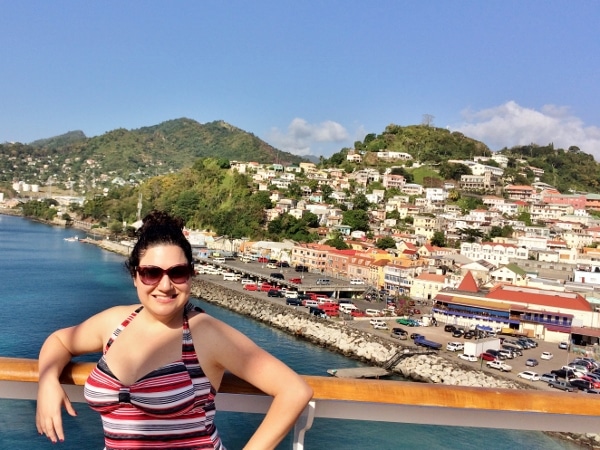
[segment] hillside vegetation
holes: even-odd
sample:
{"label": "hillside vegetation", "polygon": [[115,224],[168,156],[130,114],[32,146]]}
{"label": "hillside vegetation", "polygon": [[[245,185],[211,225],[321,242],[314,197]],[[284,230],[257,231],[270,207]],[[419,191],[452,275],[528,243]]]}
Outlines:
{"label": "hillside vegetation", "polygon": [[[109,173],[138,174],[139,186],[127,184],[121,188],[111,185],[107,195],[94,195],[100,191],[89,191],[84,207],[72,210],[76,216],[114,225],[115,229],[136,220],[138,199],[142,196],[142,215],[154,208],[167,210],[185,219],[189,227],[212,230],[221,235],[255,238],[285,236],[307,236],[316,225],[312,219],[292,220],[291,216],[266,228],[265,209],[273,207],[267,191],[257,191],[251,176],[230,171],[229,160],[243,160],[269,163],[280,162],[284,164],[302,161],[297,157],[277,150],[252,135],[223,122],[214,122],[203,125],[187,119],[180,119],[131,131],[119,129],[94,138],[86,138],[76,132],[31,144],[1,144],[0,149],[2,171],[14,177],[19,176],[14,164],[20,155],[32,155],[41,159],[44,154],[69,163],[72,174],[76,172],[78,163],[83,172],[93,170]],[[393,166],[392,170],[404,175],[407,180],[434,187],[445,179],[460,179],[460,174],[471,170],[463,164],[449,164],[448,160],[471,159],[476,156],[492,156],[492,152],[482,143],[460,134],[433,127],[389,125],[381,135],[370,134],[361,142],[356,142],[355,147],[363,157],[360,163],[348,162],[346,156],[351,149],[345,149],[320,162],[321,167],[338,167],[349,173],[368,167],[383,171]],[[503,183],[529,184],[536,181],[531,167],[545,170],[539,180],[555,186],[562,192],[598,192],[600,185],[600,167],[593,157],[572,146],[568,150],[532,145],[500,150],[508,158]],[[334,189],[300,173],[288,189],[279,189],[282,196],[299,200],[302,196],[302,186],[307,185],[312,191],[319,189],[328,196]],[[414,159],[405,163],[380,160],[376,154],[382,151],[398,151],[411,154]],[[357,208],[357,192],[350,188],[346,192]],[[98,167],[89,169],[86,159],[99,161]],[[364,222],[368,223],[367,206],[362,210]],[[489,160],[486,164],[497,165],[495,161]],[[35,167],[27,164],[23,168]]]}
{"label": "hillside vegetation", "polygon": [[[448,160],[472,160],[477,156],[489,157],[494,155],[485,144],[466,136],[461,133],[424,125],[402,126],[391,124],[380,134],[368,134],[363,141],[356,141],[353,148],[360,152],[364,161],[358,165],[347,161],[346,156],[351,149],[345,148],[324,161],[326,167],[343,167],[348,173],[361,167],[375,167],[381,169],[400,164],[382,161],[377,156],[377,152],[390,151],[409,153],[417,161],[437,170],[446,165]],[[536,180],[530,167],[542,168],[545,172],[538,180],[555,187],[562,192],[589,192],[596,193],[600,191],[600,166],[593,156],[580,151],[579,147],[571,146],[567,149],[556,148],[551,144],[544,146],[533,144],[525,146],[518,146],[503,149],[498,152],[507,156],[509,161],[504,176],[507,183],[530,184]],[[421,182],[427,177],[432,177],[431,172],[424,174],[418,169],[410,171],[410,161],[408,171],[413,173],[415,182]],[[485,164],[496,164],[492,161]]]}
{"label": "hillside vegetation", "polygon": [[197,158],[214,157],[242,161],[255,161],[261,163],[278,163],[285,164],[298,163],[305,160],[289,153],[278,150],[252,134],[235,127],[223,121],[216,121],[204,124],[190,119],[183,118],[164,122],[157,125],[133,130],[117,129],[96,137],[86,138],[82,132],[72,132],[52,138],[36,141],[28,145],[21,145],[20,153],[29,151],[42,158],[45,154],[64,159],[69,159],[74,171],[81,170],[86,160],[93,160],[98,162],[103,173],[117,174],[127,179],[133,174],[143,172],[150,176],[179,170],[191,166]]}

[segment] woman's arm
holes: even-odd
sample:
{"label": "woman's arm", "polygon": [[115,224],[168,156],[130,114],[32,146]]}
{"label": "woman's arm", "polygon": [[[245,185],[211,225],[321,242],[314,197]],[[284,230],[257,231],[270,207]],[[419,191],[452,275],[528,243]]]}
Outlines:
{"label": "woman's arm", "polygon": [[278,359],[259,347],[244,335],[226,324],[203,313],[201,321],[202,335],[207,349],[208,365],[206,372],[227,370],[273,397],[272,403],[263,421],[246,445],[244,449],[273,449],[286,436],[311,398],[313,393],[311,388],[302,378]]}
{"label": "woman's arm", "polygon": [[64,434],[62,425],[61,412],[63,406],[70,415],[75,416],[76,412],[59,381],[60,375],[73,356],[100,351],[103,345],[103,332],[106,328],[107,323],[115,323],[113,318],[115,311],[122,307],[117,307],[100,313],[75,326],[58,330],[51,334],[42,345],[39,356],[39,374],[36,419],[36,426],[39,433],[45,435],[53,442],[64,440]]}

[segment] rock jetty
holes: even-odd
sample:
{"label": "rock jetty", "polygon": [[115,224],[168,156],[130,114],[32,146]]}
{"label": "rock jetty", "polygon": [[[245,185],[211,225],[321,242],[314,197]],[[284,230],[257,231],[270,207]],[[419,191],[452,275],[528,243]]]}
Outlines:
{"label": "rock jetty", "polygon": [[[375,335],[352,327],[343,322],[323,320],[291,307],[280,305],[245,294],[205,280],[194,280],[192,287],[192,296],[247,316],[323,347],[339,352],[344,355],[377,366],[384,367],[412,381],[476,387],[517,389],[532,388],[526,385],[486,373],[449,360],[437,355],[423,354],[404,357],[397,357],[406,350],[401,345],[382,339]],[[547,433],[585,448],[600,449],[600,434]]]}
{"label": "rock jetty", "polygon": [[422,382],[467,386],[501,388],[516,388],[522,387],[513,381],[491,376],[484,372],[464,366],[435,355],[426,354],[412,355],[409,348],[381,338],[371,333],[354,328],[341,321],[323,320],[291,307],[273,303],[203,280],[194,280],[192,294],[196,297],[252,318],[306,340],[316,345],[336,351],[344,355],[380,367],[392,364],[388,369],[410,380]]}

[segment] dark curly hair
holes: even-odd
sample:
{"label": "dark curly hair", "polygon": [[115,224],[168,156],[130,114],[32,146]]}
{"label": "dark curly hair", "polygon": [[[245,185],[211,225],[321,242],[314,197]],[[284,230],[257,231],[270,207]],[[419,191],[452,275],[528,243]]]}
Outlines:
{"label": "dark curly hair", "polygon": [[125,263],[125,265],[131,276],[135,278],[135,273],[140,261],[146,250],[152,247],[160,245],[172,245],[179,246],[183,251],[186,258],[190,265],[193,265],[193,257],[191,245],[189,241],[185,236],[183,232],[184,223],[182,219],[172,216],[168,212],[154,210],[144,217],[143,225],[136,231],[137,241]]}

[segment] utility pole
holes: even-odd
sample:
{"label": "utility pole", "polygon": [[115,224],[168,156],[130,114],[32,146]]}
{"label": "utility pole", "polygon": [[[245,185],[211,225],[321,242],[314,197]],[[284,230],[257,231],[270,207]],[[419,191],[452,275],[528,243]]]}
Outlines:
{"label": "utility pole", "polygon": [[142,200],[142,193],[140,192],[138,197],[137,208],[137,220],[140,220],[141,218]]}

